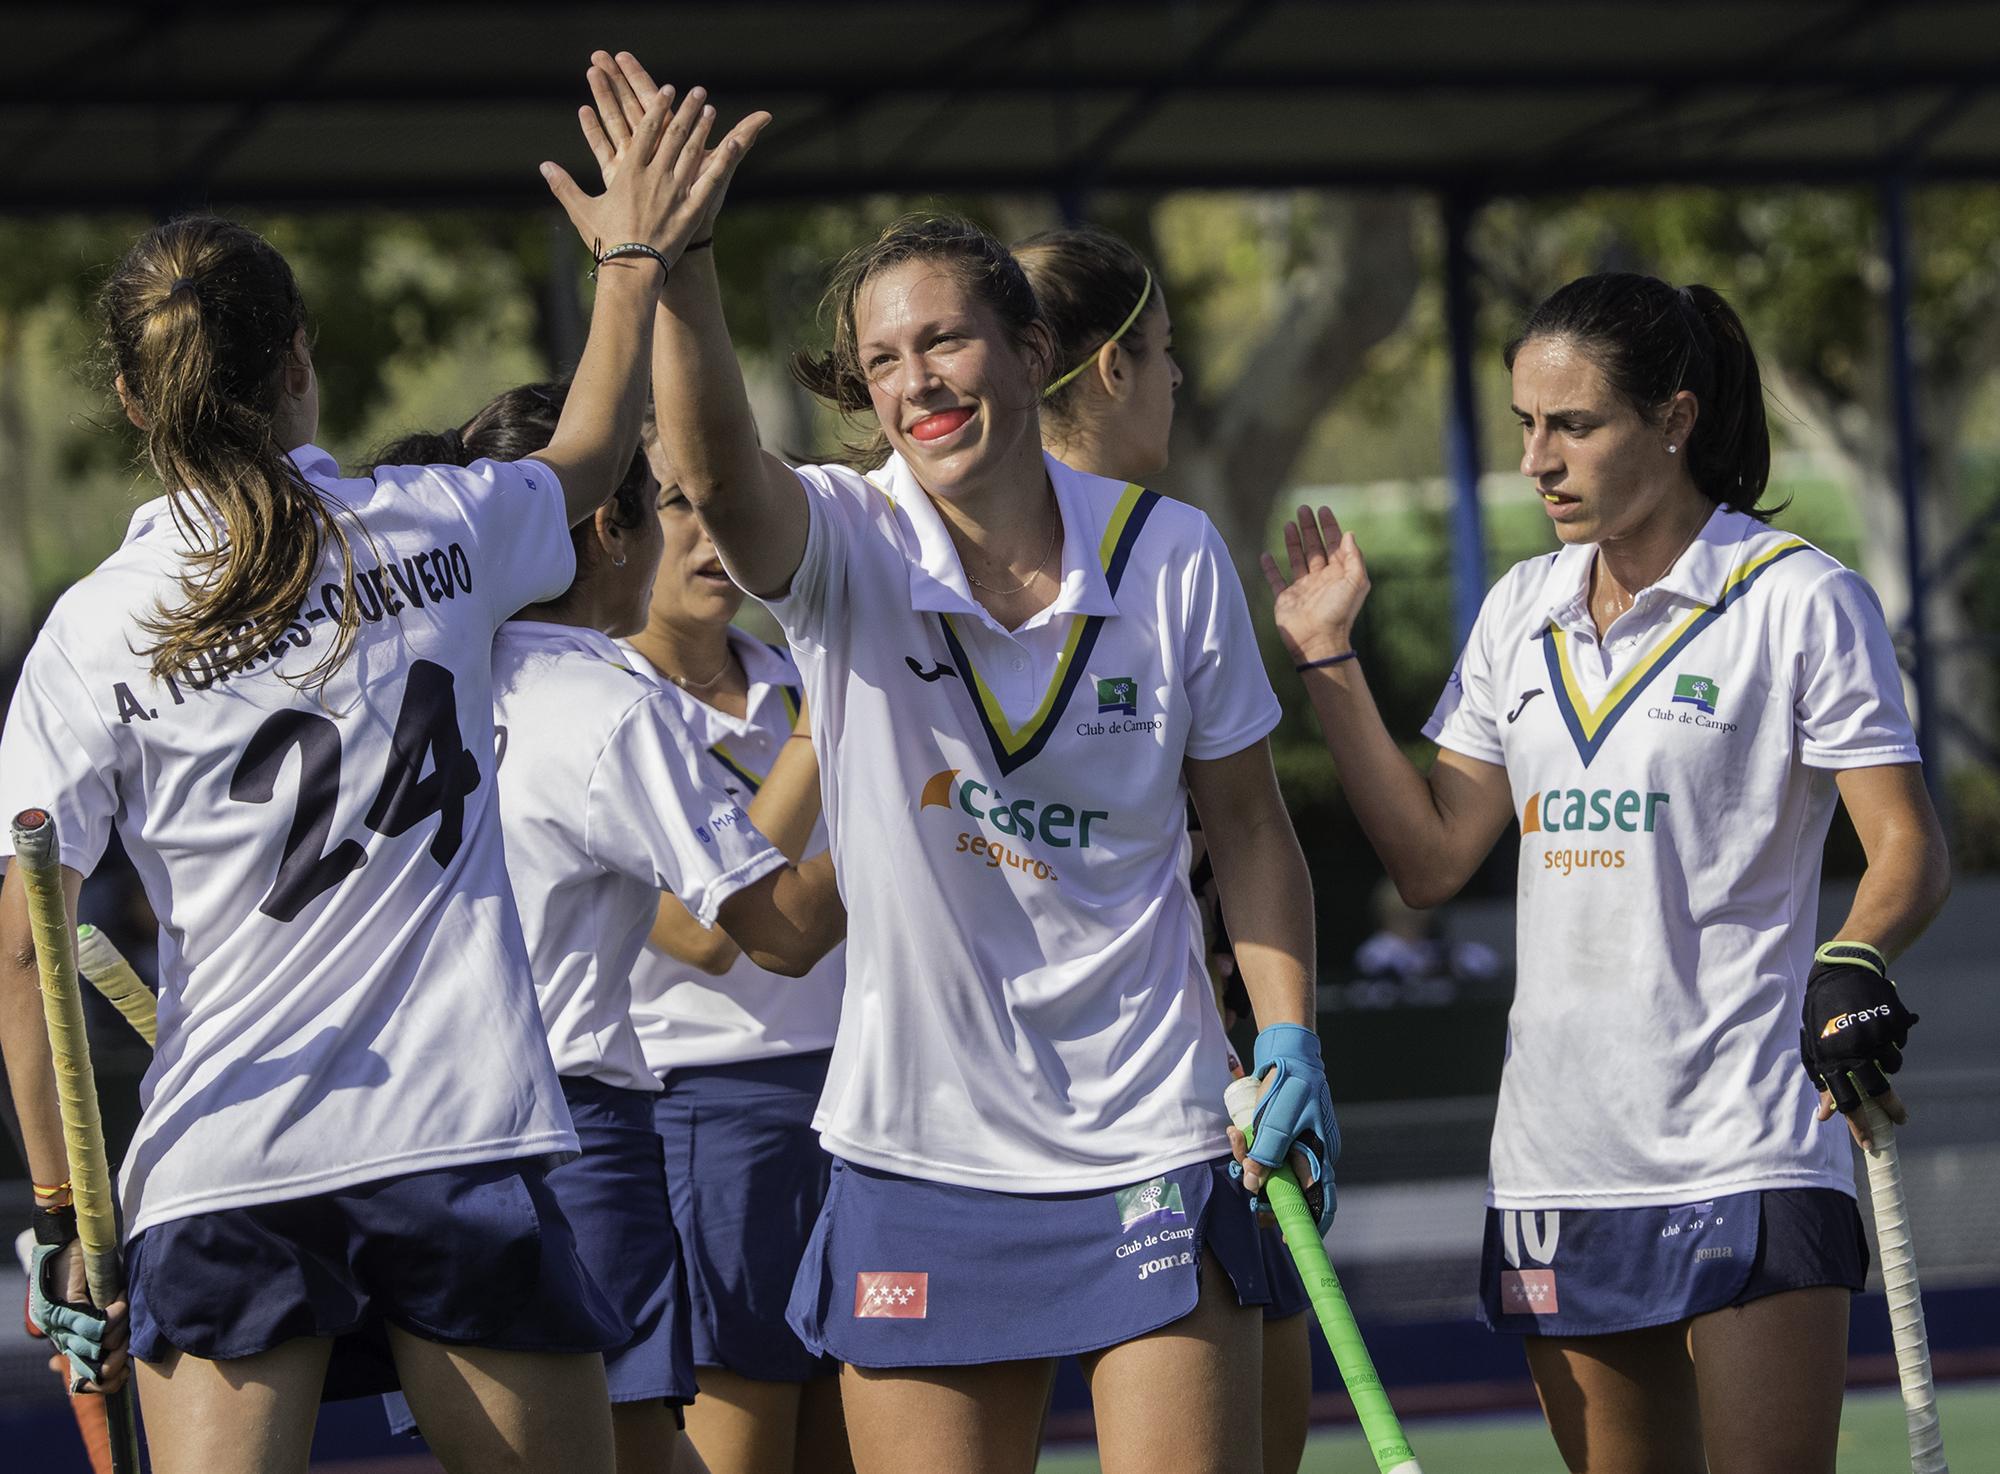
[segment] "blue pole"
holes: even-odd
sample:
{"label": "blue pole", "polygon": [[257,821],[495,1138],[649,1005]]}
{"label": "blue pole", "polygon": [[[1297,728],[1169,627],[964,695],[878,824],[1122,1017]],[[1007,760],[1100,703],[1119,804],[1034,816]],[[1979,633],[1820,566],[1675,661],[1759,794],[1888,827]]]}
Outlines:
{"label": "blue pole", "polygon": [[[1920,747],[1928,734],[1941,734],[1945,723],[1934,719],[1935,680],[1927,636],[1926,604],[1928,580],[1924,554],[1921,503],[1923,465],[1916,406],[1915,369],[1910,339],[1911,270],[1906,177],[1892,174],[1881,181],[1880,200],[1890,277],[1887,303],[1892,399],[1896,433],[1896,467],[1904,514],[1905,560],[1911,599],[1905,625],[1909,638],[1910,677],[1916,704],[1914,719]],[[1934,800],[1942,801],[1942,767],[1934,760],[1925,763],[1926,780]]]}
{"label": "blue pole", "polygon": [[1482,512],[1479,497],[1481,463],[1474,367],[1477,344],[1476,305],[1472,261],[1467,236],[1477,204],[1470,196],[1454,192],[1445,199],[1445,307],[1451,367],[1449,409],[1446,426],[1446,463],[1454,494],[1450,547],[1455,635],[1460,646],[1469,637],[1487,586]]}

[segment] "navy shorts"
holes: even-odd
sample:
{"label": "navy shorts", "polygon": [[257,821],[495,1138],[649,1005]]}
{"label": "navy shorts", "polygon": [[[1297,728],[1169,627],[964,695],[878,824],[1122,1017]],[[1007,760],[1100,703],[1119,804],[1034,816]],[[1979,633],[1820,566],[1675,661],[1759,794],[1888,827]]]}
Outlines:
{"label": "navy shorts", "polygon": [[1196,1306],[1203,1249],[1220,1261],[1240,1305],[1268,1305],[1270,1294],[1248,1198],[1225,1174],[1225,1157],[1182,1167],[1121,1189],[1045,1195],[999,1193],[897,1176],[835,1159],[828,1196],[797,1274],[787,1318],[808,1347],[865,1368],[966,1365],[1087,1353],[1131,1340],[1187,1316]]}
{"label": "navy shorts", "polygon": [[[696,1391],[686,1291],[658,1141],[650,1121],[654,1092],[617,1087],[587,1078],[563,1076],[561,1083],[582,1151],[580,1156],[548,1172],[547,1185],[572,1228],[584,1269],[613,1306],[623,1334],[605,1353],[607,1382],[612,1403],[663,1400],[679,1405],[692,1401]],[[417,1425],[400,1393],[384,1399],[390,1424],[395,1432],[411,1432]]]}
{"label": "navy shorts", "polygon": [[1272,1298],[1264,1309],[1264,1318],[1269,1321],[1288,1319],[1310,1309],[1310,1300],[1291,1253],[1280,1230],[1274,1225],[1260,1225],[1258,1239]]}
{"label": "navy shorts", "polygon": [[1835,1189],[1807,1188],[1742,1193],[1675,1207],[1597,1209],[1487,1210],[1481,1272],[1481,1315],[1493,1330],[1533,1335],[1576,1336],[1611,1333],[1669,1324],[1792,1289],[1835,1285],[1859,1292],[1867,1279],[1868,1247],[1854,1198]]}
{"label": "navy shorts", "polygon": [[154,1363],[178,1350],[212,1361],[256,1355],[298,1338],[331,1338],[336,1342],[323,1396],[328,1401],[391,1392],[398,1384],[386,1334],[389,1324],[432,1342],[518,1351],[596,1353],[626,1338],[621,1318],[585,1270],[570,1227],[538,1158],[476,1164],[396,1177],[323,1194],[168,1220],[136,1234],[127,1248],[132,1353]]}
{"label": "navy shorts", "polygon": [[837,1362],[809,1351],[784,1320],[792,1285],[826,1195],[832,1160],[821,1147],[810,1123],[825,1080],[830,1052],[670,1071],[653,1105],[653,1121],[664,1146],[674,1219],[680,1227],[690,1302],[694,1362],[758,1380],[799,1382],[837,1372]]}

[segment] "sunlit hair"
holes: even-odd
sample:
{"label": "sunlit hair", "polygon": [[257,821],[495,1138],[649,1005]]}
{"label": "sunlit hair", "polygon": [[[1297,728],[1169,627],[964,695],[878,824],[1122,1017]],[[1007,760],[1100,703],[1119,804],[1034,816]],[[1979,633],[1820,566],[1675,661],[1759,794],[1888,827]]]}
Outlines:
{"label": "sunlit hair", "polygon": [[1531,314],[1520,336],[1507,346],[1504,359],[1510,371],[1521,347],[1539,337],[1572,342],[1601,371],[1610,387],[1650,423],[1659,423],[1674,395],[1685,389],[1695,397],[1699,412],[1683,454],[1696,487],[1710,500],[1767,522],[1781,508],[1758,508],[1770,474],[1770,443],[1759,367],[1742,321],[1718,292],[1702,284],[1676,288],[1654,277],[1633,273],[1604,273],[1579,278],[1558,289]]}
{"label": "sunlit hair", "polygon": [[[1004,244],[972,221],[954,216],[907,216],[889,225],[875,241],[851,251],[836,267],[820,307],[820,319],[831,328],[831,346],[824,354],[801,350],[792,357],[792,374],[803,386],[851,422],[859,421],[872,407],[868,379],[859,358],[855,304],[864,286],[880,273],[913,260],[933,262],[952,273],[967,293],[994,313],[1016,348],[1042,361],[1048,355],[1036,299],[1023,268]],[[876,424],[872,436],[846,448],[855,464],[873,467],[887,458],[890,445]]]}
{"label": "sunlit hair", "polygon": [[[353,556],[344,514],[310,485],[279,444],[274,430],[287,357],[307,315],[290,265],[264,238],[230,220],[190,215],[158,226],[136,240],[100,295],[109,357],[143,420],[144,450],[191,550],[178,582],[182,601],[141,618],[155,677],[185,671],[204,655],[229,667],[244,665],[276,640],[304,602],[329,543],[340,551],[342,592],[353,591]],[[326,653],[305,672],[286,675],[300,684],[322,682],[338,668],[352,645],[360,615],[349,597]]]}
{"label": "sunlit hair", "polygon": [[[437,432],[414,432],[381,448],[371,459],[371,465],[470,465],[477,460],[514,461],[535,457],[552,442],[571,383],[567,380],[516,386],[497,395],[462,426]],[[612,523],[623,529],[634,528],[655,511],[651,495],[651,472],[642,446],[610,500]],[[568,591],[545,604],[560,610],[592,569],[593,518],[586,518],[570,530],[578,568]],[[647,437],[653,435],[650,406],[646,416]]]}
{"label": "sunlit hair", "polygon": [[[1047,229],[1020,242],[1012,250],[1028,277],[1043,319],[1054,341],[1054,356],[1059,366],[1082,365],[1085,369],[1107,343],[1115,340],[1134,355],[1144,354],[1143,305],[1153,295],[1158,275],[1135,249],[1117,236],[1095,227]],[[1073,423],[1082,401],[1079,374],[1053,386],[1044,401],[1043,412],[1063,424]]]}

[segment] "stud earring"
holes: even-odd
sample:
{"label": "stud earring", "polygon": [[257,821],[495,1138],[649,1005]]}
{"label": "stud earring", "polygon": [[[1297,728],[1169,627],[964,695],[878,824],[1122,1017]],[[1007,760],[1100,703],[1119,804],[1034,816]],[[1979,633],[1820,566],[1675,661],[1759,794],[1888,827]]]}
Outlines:
{"label": "stud earring", "polygon": [[1678,446],[1670,443],[1666,448],[1668,454],[1673,455],[1678,453]]}
{"label": "stud earring", "polygon": [[614,560],[614,568],[622,569],[626,564],[626,558],[621,556]]}

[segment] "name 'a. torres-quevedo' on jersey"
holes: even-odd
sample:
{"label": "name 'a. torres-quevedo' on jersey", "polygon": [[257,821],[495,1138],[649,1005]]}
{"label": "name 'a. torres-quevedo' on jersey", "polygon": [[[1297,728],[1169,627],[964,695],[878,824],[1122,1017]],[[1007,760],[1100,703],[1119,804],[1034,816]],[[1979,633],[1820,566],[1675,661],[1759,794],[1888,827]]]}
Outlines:
{"label": "name 'a. torres-quevedo' on jersey", "polygon": [[[353,588],[353,609],[360,624],[371,625],[472,593],[473,579],[470,558],[457,541],[356,570]],[[259,650],[244,647],[251,626],[240,625],[234,637],[198,654],[182,672],[161,678],[173,707],[186,704],[188,697],[265,665],[274,664],[289,652],[311,646],[314,626],[341,619],[347,599],[340,582],[328,581],[319,588],[317,599],[306,604],[278,638]],[[159,718],[161,709],[141,702],[126,681],[114,682],[111,693],[120,725]]]}

